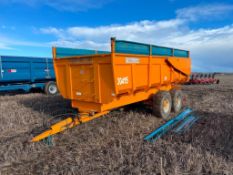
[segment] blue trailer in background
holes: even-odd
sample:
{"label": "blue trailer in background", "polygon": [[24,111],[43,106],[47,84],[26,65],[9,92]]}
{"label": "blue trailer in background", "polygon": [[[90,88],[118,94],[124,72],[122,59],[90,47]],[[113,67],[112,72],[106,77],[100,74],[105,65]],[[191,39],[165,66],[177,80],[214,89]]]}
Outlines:
{"label": "blue trailer in background", "polygon": [[53,65],[53,60],[50,58],[23,57],[16,56],[0,56],[0,92],[11,91],[24,90],[22,91],[28,92],[33,89],[39,89],[43,90],[46,94],[50,95],[54,95],[58,93],[58,89],[56,85],[55,76]]}

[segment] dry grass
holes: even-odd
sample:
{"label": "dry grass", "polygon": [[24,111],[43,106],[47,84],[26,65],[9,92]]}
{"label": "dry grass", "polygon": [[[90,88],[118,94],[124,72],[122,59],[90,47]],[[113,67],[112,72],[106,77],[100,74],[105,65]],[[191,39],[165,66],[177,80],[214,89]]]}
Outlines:
{"label": "dry grass", "polygon": [[63,100],[60,96],[54,97],[48,97],[42,94],[24,94],[0,96],[0,174],[67,174],[166,174],[233,174],[233,118],[232,114],[233,110],[233,77],[223,76],[220,80],[225,84],[208,86],[192,86],[184,87],[184,91],[190,99],[188,103],[201,118],[197,124],[187,133],[180,135],[169,134],[153,144],[149,143],[143,141],[143,137],[160,125],[163,121],[151,115],[150,111],[144,110],[141,105],[132,106],[122,111],[114,111],[104,117],[82,125],[55,136],[53,140],[54,146],[48,146],[42,142],[38,143],[27,143],[28,139],[44,125],[49,125],[51,117],[66,113],[72,113],[74,112],[70,107],[69,101]]}

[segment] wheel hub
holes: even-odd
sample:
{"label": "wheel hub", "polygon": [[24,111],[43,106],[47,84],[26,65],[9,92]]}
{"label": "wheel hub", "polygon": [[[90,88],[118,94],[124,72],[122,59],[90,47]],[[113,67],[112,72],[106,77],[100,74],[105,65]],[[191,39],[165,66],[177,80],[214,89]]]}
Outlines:
{"label": "wheel hub", "polygon": [[168,113],[170,108],[170,104],[168,99],[166,99],[164,100],[162,106],[163,104],[163,109],[165,113]]}
{"label": "wheel hub", "polygon": [[49,91],[51,94],[55,94],[57,91],[57,87],[55,85],[51,85],[49,88]]}
{"label": "wheel hub", "polygon": [[179,108],[181,105],[181,98],[177,97],[175,100],[176,107]]}

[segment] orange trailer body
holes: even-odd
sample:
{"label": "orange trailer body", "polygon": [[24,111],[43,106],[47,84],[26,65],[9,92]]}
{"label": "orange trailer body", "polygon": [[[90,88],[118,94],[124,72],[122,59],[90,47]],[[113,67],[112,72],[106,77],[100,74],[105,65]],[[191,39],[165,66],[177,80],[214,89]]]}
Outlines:
{"label": "orange trailer body", "polygon": [[90,121],[108,113],[112,109],[124,106],[129,104],[152,99],[153,96],[160,91],[171,91],[176,85],[184,83],[188,81],[191,73],[191,61],[189,52],[182,50],[131,42],[112,39],[111,44],[111,52],[77,49],[57,48],[53,48],[54,67],[55,71],[57,84],[61,94],[63,97],[72,101],[72,107],[79,109],[79,114],[74,117],[69,117],[51,126],[50,129],[34,137],[31,142],[36,142],[75,126]]}
{"label": "orange trailer body", "polygon": [[115,40],[112,40],[112,46],[111,53],[107,54],[99,54],[79,56],[74,56],[64,57],[61,59],[56,57],[56,48],[53,48],[54,65],[58,87],[63,97],[72,101],[72,107],[79,109],[80,112],[91,113],[99,113],[112,110],[112,109],[149,99],[160,90],[170,91],[175,85],[187,82],[191,73],[191,60],[188,53],[188,57],[187,58],[171,56],[155,56],[151,54],[151,46],[149,55],[136,54],[120,53],[115,53]]}

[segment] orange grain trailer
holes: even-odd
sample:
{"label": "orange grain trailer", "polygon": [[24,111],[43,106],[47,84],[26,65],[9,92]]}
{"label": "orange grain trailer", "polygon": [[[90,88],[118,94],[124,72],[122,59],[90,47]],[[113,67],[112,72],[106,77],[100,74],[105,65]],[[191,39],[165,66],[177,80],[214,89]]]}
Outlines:
{"label": "orange grain trailer", "polygon": [[103,115],[116,108],[130,104],[144,101],[151,105],[155,115],[163,118],[166,120],[170,118],[170,112],[172,109],[177,113],[182,107],[182,95],[178,85],[188,81],[191,73],[191,61],[189,51],[182,50],[133,42],[118,40],[111,38],[111,52],[62,48],[53,48],[54,65],[58,88],[63,97],[72,101],[72,107],[78,109],[79,113],[76,117],[70,117],[58,123],[52,125],[50,129],[33,138],[32,141],[35,142],[74,126],[90,121]]}

